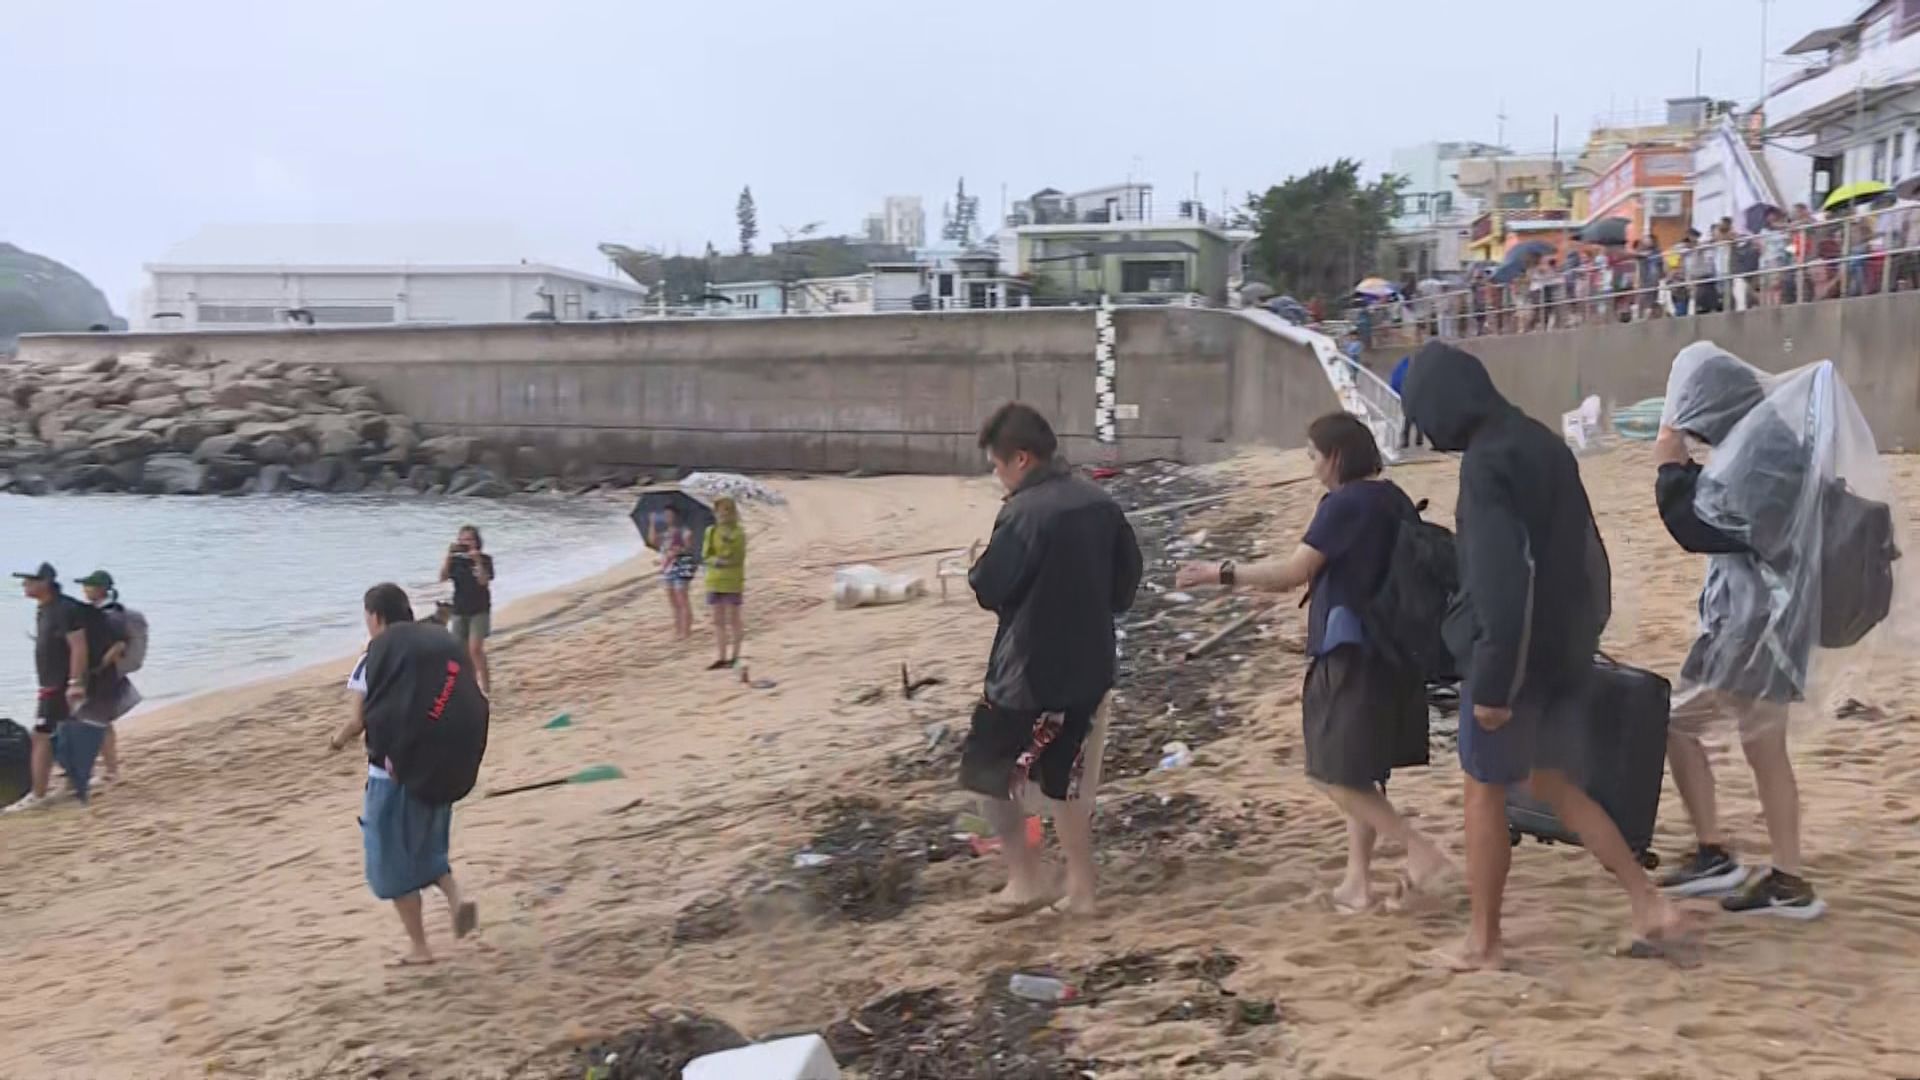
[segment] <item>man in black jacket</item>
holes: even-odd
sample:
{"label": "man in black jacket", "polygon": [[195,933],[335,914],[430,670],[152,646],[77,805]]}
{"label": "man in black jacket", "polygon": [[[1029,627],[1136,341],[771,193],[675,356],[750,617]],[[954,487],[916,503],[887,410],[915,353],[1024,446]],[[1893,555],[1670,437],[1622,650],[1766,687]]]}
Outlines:
{"label": "man in black jacket", "polygon": [[1057,897],[1026,834],[1022,801],[1034,785],[1050,804],[1067,862],[1065,911],[1082,916],[1095,912],[1095,878],[1091,824],[1107,722],[1107,697],[1116,675],[1115,616],[1130,608],[1142,573],[1141,553],[1124,514],[1104,489],[1071,473],[1054,459],[1058,442],[1048,422],[1030,406],[1010,402],[993,413],[978,439],[1007,495],[987,548],[972,567],[968,580],[980,605],[999,616],[983,694],[963,751],[962,785],[987,797],[985,813],[1001,840],[1010,882],[988,911],[988,918],[1013,918],[1050,904]]}
{"label": "man in black jacket", "polygon": [[1430,341],[1416,357],[1406,383],[1406,413],[1440,451],[1463,451],[1456,519],[1463,595],[1447,631],[1464,675],[1459,747],[1465,779],[1467,869],[1473,915],[1465,945],[1432,958],[1453,969],[1498,968],[1503,962],[1500,909],[1511,859],[1505,800],[1508,786],[1527,783],[1621,884],[1632,904],[1634,931],[1654,945],[1681,932],[1681,915],[1658,891],[1605,811],[1567,776],[1576,766],[1584,695],[1600,636],[1610,615],[1610,570],[1575,459],[1559,437],[1502,398],[1477,358],[1451,346]]}

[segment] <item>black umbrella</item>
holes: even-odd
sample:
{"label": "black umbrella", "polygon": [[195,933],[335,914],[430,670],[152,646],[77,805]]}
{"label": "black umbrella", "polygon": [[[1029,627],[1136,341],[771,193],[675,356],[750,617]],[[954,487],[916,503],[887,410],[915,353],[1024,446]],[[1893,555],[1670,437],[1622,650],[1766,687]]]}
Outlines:
{"label": "black umbrella", "polygon": [[1627,231],[1631,224],[1628,219],[1621,217],[1609,217],[1588,224],[1578,233],[1578,238],[1581,242],[1606,246],[1624,246],[1627,242]]}
{"label": "black umbrella", "polygon": [[1751,234],[1757,234],[1767,230],[1769,217],[1776,214],[1784,215],[1779,207],[1765,203],[1757,203],[1744,210],[1744,222],[1746,231]]}
{"label": "black umbrella", "polygon": [[714,524],[714,517],[710,508],[678,488],[662,488],[642,492],[630,516],[648,547],[655,548],[654,533],[665,525],[666,512],[670,509],[678,510],[685,527],[693,532],[692,550],[696,555],[702,548],[705,531]]}
{"label": "black umbrella", "polygon": [[1543,241],[1527,241],[1516,245],[1507,253],[1505,261],[1493,272],[1492,279],[1495,283],[1505,284],[1517,279],[1527,271],[1529,260],[1535,256],[1543,258],[1557,250],[1552,245]]}

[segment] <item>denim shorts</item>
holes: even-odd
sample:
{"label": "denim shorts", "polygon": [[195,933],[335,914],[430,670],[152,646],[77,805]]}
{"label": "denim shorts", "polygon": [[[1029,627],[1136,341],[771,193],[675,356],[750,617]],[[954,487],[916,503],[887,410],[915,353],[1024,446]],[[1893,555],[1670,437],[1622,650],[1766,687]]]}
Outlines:
{"label": "denim shorts", "polygon": [[1470,685],[1461,684],[1458,749],[1462,767],[1469,777],[1484,784],[1514,785],[1525,782],[1536,768],[1577,772],[1581,750],[1580,725],[1588,722],[1589,698],[1587,682],[1583,679],[1568,679],[1555,684],[1526,682],[1511,705],[1512,717],[1498,730],[1487,731],[1474,719]]}

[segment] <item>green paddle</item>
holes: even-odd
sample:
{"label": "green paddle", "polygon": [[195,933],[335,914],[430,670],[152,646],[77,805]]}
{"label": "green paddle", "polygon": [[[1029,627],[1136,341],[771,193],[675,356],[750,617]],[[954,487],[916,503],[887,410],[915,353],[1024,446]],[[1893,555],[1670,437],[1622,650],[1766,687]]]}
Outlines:
{"label": "green paddle", "polygon": [[571,715],[567,713],[560,713],[542,726],[542,730],[555,730],[569,728],[573,723]]}
{"label": "green paddle", "polygon": [[490,791],[486,797],[492,798],[566,785],[592,783],[623,778],[625,774],[616,766],[603,764],[591,767],[567,777],[531,783]]}

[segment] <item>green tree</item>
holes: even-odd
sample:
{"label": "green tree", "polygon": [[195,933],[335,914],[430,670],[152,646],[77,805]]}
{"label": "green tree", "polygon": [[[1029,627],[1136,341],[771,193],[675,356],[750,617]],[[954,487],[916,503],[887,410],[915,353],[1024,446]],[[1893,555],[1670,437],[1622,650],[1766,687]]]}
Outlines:
{"label": "green tree", "polygon": [[1356,282],[1373,270],[1378,247],[1388,233],[1405,177],[1386,175],[1368,186],[1361,182],[1359,162],[1344,158],[1268,189],[1263,195],[1249,195],[1246,216],[1259,233],[1254,246],[1254,270],[1266,276],[1273,288],[1302,300],[1319,295],[1331,300],[1345,297]]}
{"label": "green tree", "polygon": [[738,199],[736,210],[741,255],[753,255],[753,242],[759,233],[757,223],[757,212],[750,186],[745,186]]}

